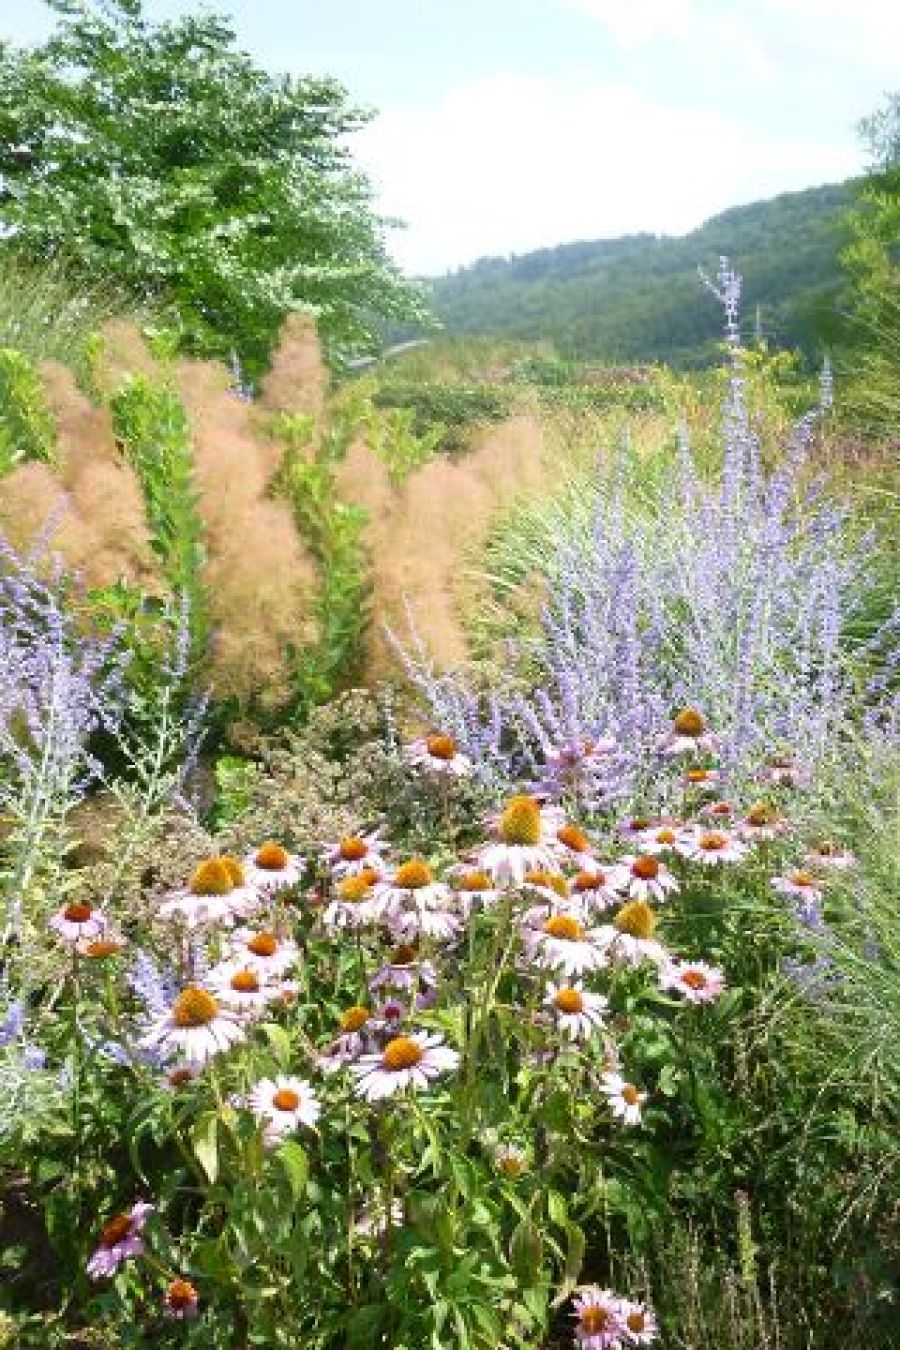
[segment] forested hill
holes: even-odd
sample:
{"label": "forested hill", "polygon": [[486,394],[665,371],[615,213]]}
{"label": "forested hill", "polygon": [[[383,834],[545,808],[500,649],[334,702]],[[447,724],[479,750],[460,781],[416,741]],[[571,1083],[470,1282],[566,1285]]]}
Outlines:
{"label": "forested hill", "polygon": [[845,238],[843,216],[853,197],[855,182],[813,188],[730,209],[683,237],[641,235],[568,244],[506,259],[488,258],[429,283],[434,311],[450,334],[483,334],[528,340],[549,340],[564,355],[614,361],[662,360],[684,366],[704,364],[715,356],[717,325],[716,305],[698,279],[697,265],[714,274],[720,254],[728,254],[745,277],[745,326],[751,335],[758,321],[763,334],[773,345],[802,348],[812,356],[833,336],[842,282],[838,253]]}

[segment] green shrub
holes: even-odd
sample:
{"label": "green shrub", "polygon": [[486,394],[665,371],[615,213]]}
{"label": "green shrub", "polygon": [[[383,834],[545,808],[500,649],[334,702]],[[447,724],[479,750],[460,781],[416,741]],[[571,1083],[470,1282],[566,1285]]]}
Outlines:
{"label": "green shrub", "polygon": [[50,461],[54,454],[56,435],[54,423],[47,406],[40,376],[31,359],[20,351],[6,347],[0,350],[0,473],[8,471],[23,461],[32,460]]}
{"label": "green shrub", "polygon": [[368,564],[362,537],[367,518],[364,510],[339,499],[332,466],[345,452],[355,424],[349,414],[332,426],[322,439],[315,458],[310,458],[309,444],[313,434],[313,420],[297,415],[276,417],[270,425],[271,433],[287,443],[277,485],[290,501],[297,530],[312,553],[319,568],[320,582],[315,608],[320,634],[312,648],[297,649],[295,658],[298,712],[304,713],[354,681],[359,673],[367,622]]}
{"label": "green shrub", "polygon": [[440,428],[439,449],[450,452],[463,448],[473,427],[484,422],[499,422],[509,416],[513,405],[510,390],[490,384],[469,385],[446,383],[405,384],[389,383],[376,390],[372,401],[378,409],[407,409],[412,415],[411,431],[421,437]]}
{"label": "green shrub", "polygon": [[202,523],[198,512],[190,428],[184,408],[175,391],[142,375],[131,375],[110,400],[115,434],[141,484],[151,536],[151,546],[160,560],[167,581],[175,593],[187,596],[190,606],[193,643],[199,645],[205,633],[204,600],[200,573],[204,559]]}

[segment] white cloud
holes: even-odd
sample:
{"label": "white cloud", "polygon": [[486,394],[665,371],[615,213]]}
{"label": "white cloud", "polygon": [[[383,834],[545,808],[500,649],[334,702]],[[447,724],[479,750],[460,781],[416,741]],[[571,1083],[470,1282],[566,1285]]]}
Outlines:
{"label": "white cloud", "polygon": [[695,18],[695,0],[559,0],[563,7],[597,20],[609,30],[621,46],[631,49],[662,38],[676,38],[692,26]]}
{"label": "white cloud", "polygon": [[358,155],[377,186],[381,211],[407,220],[409,229],[393,237],[396,258],[410,271],[434,273],[484,255],[518,253],[575,239],[588,239],[640,231],[682,233],[731,204],[842,177],[858,170],[859,154],[851,131],[842,142],[829,135],[810,141],[776,125],[772,130],[743,125],[735,114],[677,109],[642,95],[627,86],[533,78],[509,73],[460,85],[425,109],[388,109],[356,139]]}

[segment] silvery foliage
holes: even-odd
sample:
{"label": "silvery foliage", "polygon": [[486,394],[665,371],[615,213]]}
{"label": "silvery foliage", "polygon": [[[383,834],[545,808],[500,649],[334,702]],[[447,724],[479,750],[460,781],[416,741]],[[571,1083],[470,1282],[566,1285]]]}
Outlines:
{"label": "silvery foliage", "polygon": [[[173,617],[171,651],[161,664],[152,697],[129,688],[126,677],[131,654],[121,627],[101,636],[87,627],[76,603],[74,581],[46,557],[47,542],[56,522],[52,522],[29,555],[21,557],[0,536],[0,810],[11,832],[7,853],[11,861],[0,877],[6,901],[0,952],[20,926],[23,898],[37,873],[51,860],[58,875],[67,841],[66,816],[93,784],[102,783],[134,811],[143,813],[179,798],[198,751],[206,709],[206,699],[179,700],[188,677],[189,617],[184,606]],[[132,775],[128,784],[111,780],[93,748],[99,733],[114,740]]]}
{"label": "silvery foliage", "polygon": [[[533,776],[548,786],[543,766],[550,752],[612,735],[620,750],[602,760],[608,774],[592,781],[587,805],[598,806],[653,783],[660,739],[674,710],[689,703],[702,711],[721,740],[723,767],[734,782],[755,770],[768,752],[795,750],[811,769],[839,742],[842,730],[877,689],[861,690],[858,664],[845,639],[847,627],[866,597],[874,537],[852,538],[848,506],[833,502],[809,470],[816,420],[831,403],[831,378],[824,378],[822,406],[797,422],[778,468],[767,474],[747,406],[745,364],[739,325],[741,279],[724,257],[711,288],[723,308],[730,374],[722,414],[722,470],[716,482],[703,479],[682,426],[672,488],[662,507],[641,514],[628,509],[626,476],[618,464],[597,475],[590,528],[568,520],[556,526],[548,551],[547,596],[537,640],[510,642],[507,668],[534,671],[527,692],[483,691],[465,674],[437,674],[420,644],[404,654],[407,672],[423,699],[433,724],[454,735],[485,775]],[[887,665],[898,660],[899,611],[870,645]]]}

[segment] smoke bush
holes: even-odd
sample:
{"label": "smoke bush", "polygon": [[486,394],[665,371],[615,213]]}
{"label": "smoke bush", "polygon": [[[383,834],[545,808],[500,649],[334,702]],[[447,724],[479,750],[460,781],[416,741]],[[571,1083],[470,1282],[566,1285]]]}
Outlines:
{"label": "smoke bush", "polygon": [[[808,470],[817,412],[799,421],[776,470],[766,473],[745,400],[744,354],[739,335],[740,278],[723,258],[714,290],[724,309],[730,372],[722,420],[722,466],[716,482],[703,481],[683,427],[668,489],[661,502],[639,513],[632,510],[622,462],[602,472],[593,487],[593,517],[566,518],[554,527],[545,568],[548,594],[537,639],[511,643],[508,666],[525,675],[527,689],[494,690],[488,697],[461,677],[435,677],[420,651],[406,657],[406,667],[436,722],[456,736],[467,753],[480,761],[502,749],[509,773],[532,769],[548,787],[545,765],[563,748],[577,756],[586,743],[614,738],[615,749],[598,758],[608,772],[586,776],[595,805],[649,781],[660,735],[676,708],[690,703],[702,711],[721,739],[723,767],[733,780],[749,772],[769,753],[794,749],[814,768],[860,709],[860,677],[844,636],[866,594],[873,544],[870,535],[852,542],[846,507],[832,503]],[[881,632],[896,647],[896,620]]]}

